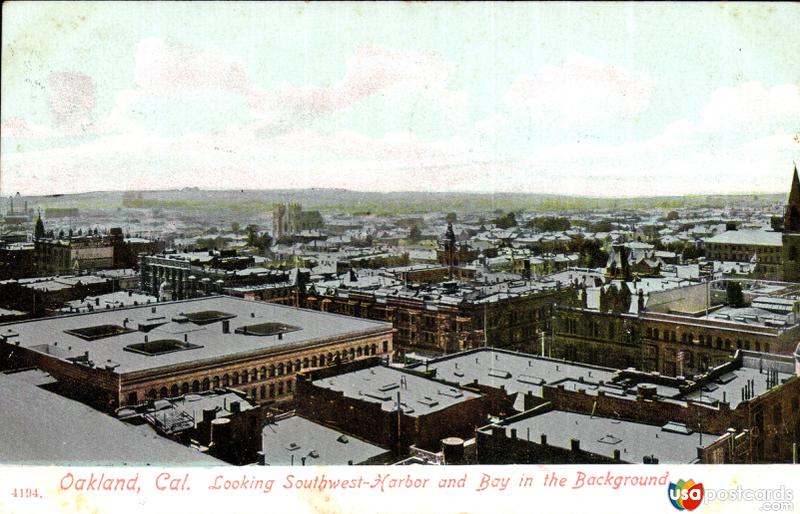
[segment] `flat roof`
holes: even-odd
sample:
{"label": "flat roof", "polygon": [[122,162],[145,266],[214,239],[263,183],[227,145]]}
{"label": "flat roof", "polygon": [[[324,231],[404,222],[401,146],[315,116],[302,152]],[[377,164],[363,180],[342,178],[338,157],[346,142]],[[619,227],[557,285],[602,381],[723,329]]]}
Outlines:
{"label": "flat roof", "polygon": [[388,453],[387,449],[364,441],[355,437],[295,415],[266,424],[262,431],[262,442],[266,465],[285,466],[291,465],[300,466],[305,456],[305,466],[336,465],[346,465],[351,461],[356,465]]}
{"label": "flat roof", "polygon": [[517,432],[517,439],[525,440],[529,437],[532,442],[539,444],[541,434],[546,435],[548,445],[566,449],[571,449],[571,439],[579,440],[581,450],[612,458],[616,449],[620,450],[620,459],[625,462],[642,463],[645,456],[653,456],[659,459],[659,463],[682,464],[691,463],[697,459],[697,446],[706,446],[718,438],[715,434],[679,433],[653,425],[557,410],[551,410],[504,425],[506,435],[510,437],[510,429],[515,428]]}
{"label": "flat roof", "polygon": [[397,411],[397,398],[399,393],[404,414],[415,417],[442,410],[465,401],[478,398],[482,395],[461,388],[448,386],[438,381],[426,378],[394,368],[379,365],[313,381],[314,386],[341,392],[347,397],[371,403],[380,404],[383,411],[392,412]]}
{"label": "flat roof", "polygon": [[731,244],[766,246],[782,246],[782,233],[759,230],[734,230],[724,232],[710,238],[705,239],[705,243]]}
{"label": "flat roof", "polygon": [[224,464],[219,460],[159,436],[147,426],[134,427],[83,404],[38,387],[48,382],[46,373],[37,369],[13,374],[0,373],[0,405],[3,415],[0,419],[0,430],[3,435],[3,442],[0,446],[0,462],[5,464],[104,465],[201,465],[210,466]]}
{"label": "flat roof", "polygon": [[[476,379],[480,385],[496,388],[504,387],[509,394],[529,392],[541,398],[542,392],[542,384],[550,384],[566,379],[583,379],[586,383],[611,382],[615,370],[601,367],[563,361],[524,354],[486,348],[443,357],[428,362],[428,369],[435,369],[437,378],[462,385],[472,384]],[[414,367],[418,370],[423,365]]]}
{"label": "flat roof", "polygon": [[[752,380],[752,398],[756,398],[768,391],[767,384],[767,371],[774,367],[767,358],[763,364],[763,371],[757,368],[743,367],[729,371],[697,390],[686,394],[680,399],[701,403],[712,403],[716,401],[728,401],[732,410],[736,408],[745,401],[742,397],[742,388],[746,387],[749,381]],[[778,383],[794,375],[778,370]]]}
{"label": "flat roof", "polygon": [[[381,322],[275,304],[224,296],[217,296],[191,300],[154,304],[136,307],[105,310],[4,324],[0,325],[0,335],[18,333],[11,341],[19,341],[21,346],[43,354],[56,355],[62,358],[79,357],[88,351],[90,360],[98,367],[115,366],[114,372],[118,374],[191,363],[266,350],[292,349],[332,338],[384,332],[392,329],[391,323]],[[154,355],[145,355],[126,350],[127,345],[144,343],[145,335],[151,341],[164,340],[186,341],[197,348]],[[276,336],[262,336],[236,333],[237,327],[276,322],[300,328],[283,334],[281,340]],[[230,315],[230,333],[223,333],[220,321],[200,325],[189,321],[178,321],[182,315],[203,311],[217,311]],[[87,341],[76,334],[66,332],[81,328],[108,325],[124,326],[126,317],[128,332]],[[147,333],[137,330],[139,324],[158,325]]]}

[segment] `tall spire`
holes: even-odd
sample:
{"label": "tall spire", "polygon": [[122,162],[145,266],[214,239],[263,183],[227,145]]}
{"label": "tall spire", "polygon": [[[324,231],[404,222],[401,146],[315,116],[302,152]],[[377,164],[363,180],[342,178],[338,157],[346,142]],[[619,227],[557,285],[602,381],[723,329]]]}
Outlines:
{"label": "tall spire", "polygon": [[788,203],[790,205],[796,205],[800,206],[800,180],[798,177],[798,173],[796,163],[794,163],[794,169],[792,183]]}
{"label": "tall spire", "polygon": [[796,233],[800,231],[800,178],[798,177],[798,173],[796,163],[794,163],[794,168],[791,188],[785,212],[784,221],[784,231]]}

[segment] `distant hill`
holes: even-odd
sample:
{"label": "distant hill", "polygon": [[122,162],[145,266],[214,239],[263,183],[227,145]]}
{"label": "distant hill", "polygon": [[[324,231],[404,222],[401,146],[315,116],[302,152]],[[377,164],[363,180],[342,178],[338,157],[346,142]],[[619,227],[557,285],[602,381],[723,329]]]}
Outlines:
{"label": "distant hill", "polygon": [[142,208],[158,208],[200,211],[212,209],[224,209],[240,212],[263,212],[276,203],[292,201],[301,203],[306,209],[317,209],[322,211],[361,214],[406,214],[436,211],[443,212],[540,211],[654,209],[675,209],[687,207],[754,207],[786,202],[786,194],[763,193],[724,195],[704,195],[622,198],[589,197],[519,193],[391,192],[362,192],[339,189],[265,190],[201,190],[194,187],[179,190],[91,192],[76,194],[25,197],[42,207],[76,207],[82,209],[115,209],[119,207]]}

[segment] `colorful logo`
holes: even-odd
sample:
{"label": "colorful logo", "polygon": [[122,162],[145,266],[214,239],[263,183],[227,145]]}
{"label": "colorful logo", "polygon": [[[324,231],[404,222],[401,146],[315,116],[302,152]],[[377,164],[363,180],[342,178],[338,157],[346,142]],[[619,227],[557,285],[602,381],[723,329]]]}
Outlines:
{"label": "colorful logo", "polygon": [[691,479],[686,482],[680,480],[676,483],[670,483],[668,487],[668,493],[670,501],[675,508],[680,511],[686,510],[691,511],[697,508],[700,504],[704,495],[704,491],[702,483],[696,483]]}

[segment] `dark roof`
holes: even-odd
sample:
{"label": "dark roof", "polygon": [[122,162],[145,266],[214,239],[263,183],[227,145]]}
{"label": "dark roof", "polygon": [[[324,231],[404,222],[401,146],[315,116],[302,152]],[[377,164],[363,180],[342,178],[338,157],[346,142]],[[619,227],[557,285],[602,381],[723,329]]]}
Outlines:
{"label": "dark roof", "polygon": [[146,425],[134,427],[76,401],[58,395],[38,386],[49,382],[44,372],[33,370],[11,374],[0,374],[0,409],[3,413],[0,422],[3,442],[0,446],[0,462],[7,464],[30,464],[139,465],[152,464],[167,465],[203,465],[210,466],[223,464],[218,460],[159,436]]}

